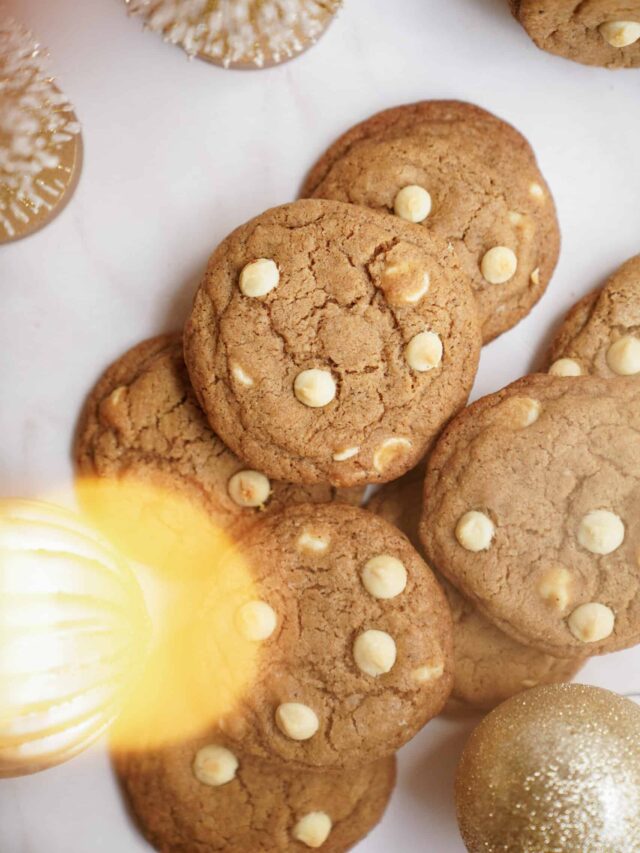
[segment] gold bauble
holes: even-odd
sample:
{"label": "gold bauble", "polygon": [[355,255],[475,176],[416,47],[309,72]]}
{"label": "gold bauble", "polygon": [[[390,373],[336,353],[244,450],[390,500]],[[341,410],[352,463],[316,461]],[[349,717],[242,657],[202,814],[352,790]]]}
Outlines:
{"label": "gold bauble", "polygon": [[640,852],[640,706],[609,691],[584,685],[553,685],[540,687],[508,700],[484,719],[469,739],[459,764],[456,781],[456,803],[459,826],[468,851],[472,853],[619,853]]}
{"label": "gold bauble", "polygon": [[50,504],[7,499],[0,501],[0,778],[33,773],[66,760],[93,742],[115,718],[145,659],[149,626],[140,588],[133,575],[106,543],[74,515]]}
{"label": "gold bauble", "polygon": [[189,54],[226,68],[259,68],[273,66],[292,58],[310,47],[324,32],[342,5],[342,0],[124,0],[130,13],[143,19],[147,28],[160,33],[167,42],[178,44]]}
{"label": "gold bauble", "polygon": [[42,228],[63,210],[77,184],[82,166],[82,142],[79,125],[68,99],[62,94],[44,68],[42,50],[27,30],[11,19],[0,19],[0,244],[20,239]]}

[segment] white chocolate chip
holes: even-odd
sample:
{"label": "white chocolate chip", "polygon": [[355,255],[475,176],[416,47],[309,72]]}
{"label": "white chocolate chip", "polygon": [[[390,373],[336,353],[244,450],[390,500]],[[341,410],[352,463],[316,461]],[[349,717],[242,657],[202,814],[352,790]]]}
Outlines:
{"label": "white chocolate chip", "polygon": [[548,373],[551,375],[563,377],[572,377],[579,376],[583,373],[580,364],[575,360],[571,358],[561,358],[554,362],[549,369]]}
{"label": "white chocolate chip", "polygon": [[541,578],[537,588],[542,599],[548,604],[560,612],[564,612],[570,601],[570,590],[572,583],[572,575],[565,567],[559,566],[555,566],[547,571]]}
{"label": "white chocolate chip", "polygon": [[233,501],[238,505],[242,507],[262,507],[268,499],[271,491],[270,482],[266,476],[258,471],[250,470],[243,470],[233,475],[228,482],[228,492]]}
{"label": "white chocolate chip", "polygon": [[245,639],[256,642],[262,641],[271,636],[277,626],[277,616],[273,608],[264,601],[255,600],[246,603],[240,607],[236,615],[236,623],[240,632]]}
{"label": "white chocolate chip", "polygon": [[412,671],[412,676],[415,681],[419,683],[428,683],[432,681],[438,680],[444,675],[444,664],[440,661],[439,663],[420,666]]}
{"label": "white chocolate chip", "polygon": [[375,599],[391,599],[402,593],[406,587],[407,579],[407,572],[405,567],[399,559],[390,555],[384,554],[373,557],[367,561],[362,572],[362,580],[365,588]]}
{"label": "white chocolate chip", "polygon": [[377,630],[367,630],[358,636],[354,642],[353,651],[355,663],[362,672],[373,677],[377,677],[390,671],[396,662],[396,644],[392,637],[386,632]]}
{"label": "white chocolate chip", "polygon": [[600,641],[605,639],[613,633],[615,626],[615,616],[610,607],[597,602],[592,602],[581,605],[573,611],[568,620],[569,627],[575,638],[584,643],[591,643]]}
{"label": "white chocolate chip", "polygon": [[300,550],[315,553],[322,553],[326,551],[329,546],[329,539],[325,537],[305,531],[303,531],[297,539],[297,545]]}
{"label": "white chocolate chip", "polygon": [[110,404],[117,407],[126,393],[126,386],[119,386],[110,394],[108,399]]}
{"label": "white chocolate chip", "polygon": [[330,371],[316,368],[303,371],[296,376],[294,383],[294,392],[297,399],[306,406],[314,408],[327,406],[336,396],[336,383]]}
{"label": "white chocolate chip", "polygon": [[277,725],[281,732],[292,740],[301,741],[311,739],[319,729],[319,721],[317,715],[309,706],[299,703],[282,703],[276,710],[275,717]]}
{"label": "white chocolate chip", "polygon": [[232,376],[235,378],[238,383],[246,387],[250,387],[253,386],[254,382],[253,378],[238,364],[234,364],[231,369]]}
{"label": "white chocolate chip", "polygon": [[333,456],[333,460],[338,462],[347,460],[356,456],[359,452],[360,449],[357,445],[352,447],[347,447],[338,451],[334,452]]}
{"label": "white chocolate chip", "polygon": [[405,349],[405,357],[407,362],[411,368],[419,372],[426,372],[439,366],[442,360],[443,350],[442,342],[440,338],[436,333],[429,331],[424,331],[416,335],[410,340]]}
{"label": "white chocolate chip", "polygon": [[424,270],[420,262],[410,261],[400,261],[387,263],[380,278],[380,285],[385,295],[387,302],[392,305],[416,304],[426,295],[430,287],[430,273]]}
{"label": "white chocolate chip", "polygon": [[481,271],[485,280],[491,284],[502,284],[508,282],[515,274],[517,269],[518,263],[517,257],[511,248],[503,246],[496,246],[487,251],[483,257],[481,263]]}
{"label": "white chocolate chip", "polygon": [[634,21],[610,21],[602,24],[599,29],[602,36],[610,45],[617,48],[621,48],[629,46],[640,40],[640,22]]}
{"label": "white chocolate chip", "polygon": [[538,682],[532,679],[526,679],[522,680],[521,684],[523,688],[530,689],[538,685]]}
{"label": "white chocolate chip", "polygon": [[512,422],[512,425],[518,428],[525,428],[535,423],[539,418],[542,408],[539,401],[528,397],[514,397],[504,402],[510,404],[508,407]]}
{"label": "white chocolate chip", "polygon": [[599,555],[606,555],[611,553],[621,546],[625,537],[625,527],[619,516],[607,510],[593,510],[585,515],[580,522],[578,530],[578,541],[580,545],[590,552]]}
{"label": "white chocolate chip", "polygon": [[532,271],[530,278],[531,282],[537,287],[540,283],[540,270],[541,269],[537,268]]}
{"label": "white chocolate chip", "polygon": [[374,469],[381,474],[399,457],[403,455],[404,451],[410,449],[412,445],[409,439],[402,437],[392,437],[384,440],[374,453],[373,462]]}
{"label": "white chocolate chip", "polygon": [[632,335],[624,335],[609,346],[606,356],[607,364],[613,372],[619,375],[633,375],[640,372],[640,339]]}
{"label": "white chocolate chip", "polygon": [[275,288],[279,284],[280,274],[277,265],[273,260],[261,258],[254,261],[246,265],[240,274],[239,285],[241,291],[245,296],[252,297],[260,297],[265,295]]}
{"label": "white chocolate chip", "polygon": [[428,191],[422,187],[415,185],[409,185],[400,190],[395,197],[394,206],[395,213],[401,218],[413,223],[418,223],[422,222],[429,216],[432,206],[432,200]]}
{"label": "white chocolate chip", "polygon": [[294,839],[302,843],[311,848],[318,848],[322,846],[329,836],[332,828],[332,822],[330,817],[326,813],[315,811],[307,814],[300,819],[293,828],[292,834]]}
{"label": "white chocolate chip", "polygon": [[475,510],[471,510],[464,514],[459,520],[456,527],[455,532],[456,537],[460,545],[467,550],[473,552],[480,552],[489,548],[495,534],[495,527],[491,519],[484,513]]}
{"label": "white chocolate chip", "polygon": [[508,212],[508,218],[511,225],[517,226],[521,224],[524,219],[524,217],[521,213],[513,211]]}
{"label": "white chocolate chip", "polygon": [[544,198],[545,194],[543,187],[537,182],[532,182],[529,187],[529,191],[531,196],[535,198],[540,200]]}
{"label": "white chocolate chip", "polygon": [[216,787],[226,784],[235,778],[239,763],[235,755],[226,748],[216,745],[209,745],[198,750],[193,763],[193,772],[197,780],[204,784]]}

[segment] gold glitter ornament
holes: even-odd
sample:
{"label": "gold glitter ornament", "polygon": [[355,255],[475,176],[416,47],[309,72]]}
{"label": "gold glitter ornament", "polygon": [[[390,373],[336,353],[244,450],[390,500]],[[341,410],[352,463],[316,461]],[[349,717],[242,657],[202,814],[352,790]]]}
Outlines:
{"label": "gold glitter ornament", "polygon": [[80,174],[82,159],[82,143],[79,125],[68,100],[55,85],[44,69],[42,50],[27,30],[11,18],[0,19],[0,244],[19,239],[40,229],[60,213],[72,195]]}
{"label": "gold glitter ornament", "polygon": [[166,41],[180,45],[188,54],[227,68],[261,68],[275,65],[294,57],[312,45],[324,32],[342,5],[342,0],[124,0],[130,13],[143,18],[146,27],[161,34]]}
{"label": "gold glitter ornament", "polygon": [[509,700],[487,716],[470,737],[458,767],[455,792],[458,821],[463,839],[469,853],[639,853],[640,849],[640,706],[609,691],[583,685],[555,685],[539,687]]}

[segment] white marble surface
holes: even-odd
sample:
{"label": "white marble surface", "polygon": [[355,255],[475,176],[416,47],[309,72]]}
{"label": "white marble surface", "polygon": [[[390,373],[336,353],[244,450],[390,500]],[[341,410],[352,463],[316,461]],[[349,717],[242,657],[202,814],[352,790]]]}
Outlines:
{"label": "white marble surface", "polygon": [[[0,491],[5,495],[44,496],[70,484],[70,437],[82,398],[104,366],[135,341],[181,324],[209,252],[230,229],[266,207],[292,199],[308,166],[325,145],[352,123],[381,108],[426,97],[456,97],[477,102],[513,122],[531,139],[557,200],[564,241],[560,267],[545,298],[528,319],[484,351],[474,397],[499,388],[534,365],[554,323],[573,302],[640,247],[640,71],[612,72],[582,67],[538,52],[510,16],[504,0],[347,0],[344,13],[317,47],[292,64],[261,73],[225,72],[185,57],[126,17],[121,0],[8,0],[8,7],[30,25],[50,48],[55,72],[75,104],[84,128],[86,163],[77,196],[49,228],[22,242],[0,249],[0,339],[4,349],[0,362]],[[7,853],[130,853],[148,849],[128,820],[109,769],[103,743],[67,765],[30,778],[0,783],[0,852]],[[402,754],[399,786],[383,823],[358,849],[366,853],[392,850],[453,853],[463,850],[454,821],[451,788],[454,766],[471,722],[434,721]],[[625,692],[640,687],[640,649],[591,661],[580,679]]]}

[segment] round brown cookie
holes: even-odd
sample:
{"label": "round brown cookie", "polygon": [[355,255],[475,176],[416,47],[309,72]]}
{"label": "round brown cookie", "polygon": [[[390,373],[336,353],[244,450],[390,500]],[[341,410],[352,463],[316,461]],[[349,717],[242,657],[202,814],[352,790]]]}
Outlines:
{"label": "round brown cookie", "polygon": [[338,773],[302,773],[296,769],[278,768],[238,754],[223,741],[202,738],[164,749],[113,755],[114,764],[122,787],[143,833],[155,848],[168,853],[222,851],[229,853],[276,853],[280,851],[305,851],[318,848],[327,853],[345,851],[366,835],[380,821],[395,784],[395,758],[391,756],[365,766]]}
{"label": "round brown cookie", "polygon": [[[435,575],[446,593],[453,615],[454,629],[454,686],[447,708],[454,712],[459,706],[489,710],[512,696],[536,685],[569,680],[580,669],[581,663],[570,659],[552,657],[517,642],[494,626],[471,602],[466,600],[442,575]],[[407,476],[403,481],[386,485],[373,496],[366,507],[397,526],[405,533],[420,553],[422,549],[418,533],[422,505],[423,477],[419,474],[411,479]]]}
{"label": "round brown cookie", "polygon": [[470,406],[448,427],[429,460],[420,533],[428,559],[482,610],[497,625],[522,643],[554,655],[579,658],[629,647],[640,641],[640,390],[635,379],[566,378],[534,374]]}
{"label": "round brown cookie", "polygon": [[537,165],[535,155],[525,138],[513,127],[473,104],[453,101],[427,101],[386,110],[353,127],[330,147],[310,172],[302,191],[302,195],[346,201],[395,214],[404,219],[421,223],[433,235],[451,242],[474,288],[485,343],[513,326],[529,312],[547,287],[558,258],[560,237],[553,199]]}
{"label": "round brown cookie", "polygon": [[561,0],[509,0],[514,15],[538,47],[544,50],[584,64],[615,68],[640,67],[640,0]]}
{"label": "round brown cookie", "polygon": [[619,375],[640,375],[640,254],[626,262],[609,278],[603,288],[584,297],[571,309],[558,331],[548,353],[547,366],[555,373],[591,374],[608,378]]}
{"label": "round brown cookie", "polygon": [[[403,534],[380,518],[359,508],[326,504],[291,506],[251,527],[239,545],[256,587],[250,620],[245,620],[241,607],[235,622],[240,633],[248,623],[252,635],[261,641],[257,675],[236,709],[219,722],[222,730],[240,744],[245,753],[307,769],[362,765],[395,751],[441,710],[452,688],[452,628],[448,602],[433,575]],[[211,681],[208,646],[216,641],[210,628],[226,604],[211,594],[198,617],[195,642],[200,651],[203,684]]]}
{"label": "round brown cookie", "polygon": [[449,418],[465,403],[476,372],[480,338],[472,294],[451,249],[411,226],[376,212],[337,202],[310,200],[273,208],[232,233],[213,254],[185,333],[185,356],[193,384],[214,429],[234,452],[271,476],[291,482],[327,482],[347,486],[396,478],[415,464]]}
{"label": "round brown cookie", "polygon": [[260,471],[252,471],[233,454],[211,430],[195,398],[183,360],[181,336],[176,334],[156,337],[135,346],[108,368],[87,399],[77,431],[74,452],[77,473],[84,477],[117,478],[132,477],[170,491],[177,490],[190,499],[204,504],[216,523],[225,528],[234,528],[255,520],[262,509],[276,509],[290,502],[322,502],[337,500],[358,504],[364,494],[361,488],[338,490],[325,483],[305,487],[269,480]]}

